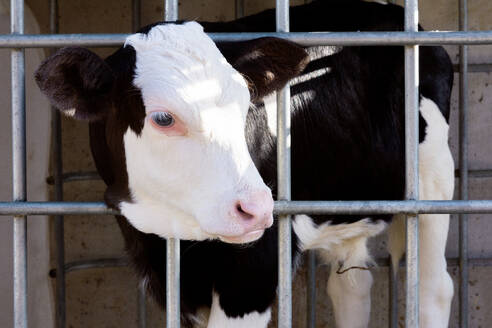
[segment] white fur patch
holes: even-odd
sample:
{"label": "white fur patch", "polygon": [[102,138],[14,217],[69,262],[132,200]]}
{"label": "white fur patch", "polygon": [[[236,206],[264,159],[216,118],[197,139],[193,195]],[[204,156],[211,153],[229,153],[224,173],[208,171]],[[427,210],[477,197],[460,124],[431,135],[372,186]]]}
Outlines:
{"label": "white fur patch", "polygon": [[[448,327],[453,291],[453,285],[452,280],[447,271],[446,266],[445,252],[449,225],[449,214],[426,214],[419,217],[420,258],[419,256],[420,278],[419,292],[420,296],[420,321],[422,327],[443,328]],[[425,200],[447,200],[452,199],[454,188],[454,164],[448,144],[448,124],[436,104],[429,99],[423,98],[420,104],[420,112],[427,124],[425,140],[419,145],[419,198]]]}
{"label": "white fur patch", "polygon": [[[448,326],[453,289],[453,284],[446,268],[445,250],[449,225],[449,214],[420,214],[419,219],[419,276],[420,282],[419,286],[420,302],[419,320],[422,327],[431,328],[444,328]],[[420,105],[420,112],[427,124],[424,141],[419,145],[419,198],[423,200],[447,200],[452,199],[454,187],[454,164],[448,144],[448,124],[436,104],[430,99],[422,98]],[[405,218],[402,214],[394,218],[389,230],[389,237],[388,248],[391,254],[393,267],[397,266],[405,251]]]}
{"label": "white fur patch", "polygon": [[199,307],[195,314],[187,314],[187,319],[192,323],[192,327],[195,328],[206,328],[208,323],[208,319],[210,315],[210,308],[208,307]]}
{"label": "white fur patch", "polygon": [[141,89],[144,102],[147,111],[157,106],[177,111],[186,118],[192,120],[196,110],[206,108],[212,108],[232,105],[240,107],[242,115],[246,115],[249,104],[250,95],[245,80],[225,59],[213,41],[205,34],[201,25],[195,22],[188,22],[183,24],[167,24],[154,26],[147,34],[133,34],[127,38],[125,46],[130,45],[136,50],[136,64],[134,84]]}
{"label": "white fur patch", "polygon": [[[384,221],[372,222],[368,219],[364,219],[353,223],[331,225],[330,221],[317,226],[314,224],[311,218],[305,215],[297,215],[293,224],[293,229],[299,239],[301,250],[313,249],[324,250],[320,253],[324,258],[324,260],[338,266],[337,269],[343,271],[353,266],[365,266],[368,262],[372,262],[366,246],[367,239],[375,236],[379,234],[385,229],[387,225]],[[347,275],[351,277],[353,272],[352,270],[348,270]],[[355,286],[358,283],[352,278],[351,281]]]}
{"label": "white fur patch", "polygon": [[329,222],[316,226],[310,217],[303,215],[297,215],[293,224],[294,231],[299,239],[301,250],[317,249],[323,260],[331,265],[331,271],[327,287],[327,291],[333,304],[337,327],[366,327],[369,321],[370,307],[370,291],[372,283],[372,277],[366,266],[373,261],[368,253],[367,244],[368,238],[375,236],[385,229],[386,223],[382,221],[374,223],[367,218],[354,223],[333,225]]}
{"label": "white fur patch", "polygon": [[454,163],[449,149],[448,140],[448,124],[437,106],[432,100],[423,97],[420,104],[420,112],[427,124],[425,137],[423,142],[419,146],[419,176],[420,174],[419,193],[420,199],[432,200],[447,199],[452,199],[454,188]]}
{"label": "white fur patch", "polygon": [[208,328],[266,328],[271,318],[271,310],[269,309],[262,313],[256,312],[249,313],[244,315],[243,317],[233,318],[227,316],[220,306],[219,297],[218,295],[214,293],[213,298],[211,311],[208,323]]}
{"label": "white fur patch", "polygon": [[272,135],[275,136],[277,135],[277,99],[276,101],[277,96],[276,92],[273,92],[273,93],[263,98],[264,105],[267,115],[267,121],[269,130]]}
{"label": "white fur patch", "polygon": [[364,0],[362,1],[368,2],[372,2],[377,3],[383,5],[387,5],[388,3],[388,1],[384,0]]}
{"label": "white fur patch", "polygon": [[328,251],[333,251],[336,247],[348,242],[352,242],[355,239],[361,238],[366,239],[377,235],[383,231],[386,227],[385,221],[372,222],[368,219],[363,219],[354,223],[332,225],[329,221],[317,226],[315,225],[310,217],[306,215],[297,215],[293,223],[293,228],[300,242],[302,251],[309,249],[322,249]]}
{"label": "white fur patch", "polygon": [[70,117],[74,117],[76,113],[76,108],[72,108],[67,110],[62,111],[66,116]]}
{"label": "white fur patch", "polygon": [[[327,285],[327,291],[332,302],[337,327],[364,328],[368,327],[370,317],[371,295],[371,290],[373,279],[370,271],[357,268],[358,266],[362,267],[366,266],[366,258],[358,259],[356,256],[347,260],[351,262],[345,265],[347,269],[352,266],[353,268],[343,273],[339,273],[339,265],[336,260],[331,262],[331,270]],[[364,244],[359,246],[366,248]],[[322,250],[320,254],[325,254]]]}
{"label": "white fur patch", "polygon": [[167,111],[181,121],[187,133],[177,136],[168,136],[154,128],[147,117],[140,135],[129,128],[123,138],[125,150],[128,181],[132,202],[122,202],[119,207],[123,215],[139,230],[146,233],[153,233],[165,238],[170,237],[200,240],[208,238],[234,237],[243,235],[245,230],[235,210],[239,199],[246,199],[255,192],[269,192],[252,161],[248,150],[244,133],[246,116],[249,106],[250,96],[245,80],[224,58],[214,43],[204,32],[202,27],[194,21],[182,24],[155,25],[147,34],[135,34],[128,37],[125,45],[134,47],[136,54],[134,85],[141,90],[146,112]]}

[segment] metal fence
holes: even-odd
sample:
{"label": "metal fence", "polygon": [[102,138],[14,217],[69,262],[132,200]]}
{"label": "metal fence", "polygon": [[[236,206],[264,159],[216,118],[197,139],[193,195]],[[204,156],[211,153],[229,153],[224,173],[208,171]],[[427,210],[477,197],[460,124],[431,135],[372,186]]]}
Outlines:
{"label": "metal fence", "polygon": [[[249,39],[267,35],[285,38],[306,46],[315,45],[405,45],[406,192],[406,201],[290,201],[290,92],[288,86],[278,93],[278,200],[275,204],[275,212],[279,217],[279,312],[278,327],[292,327],[292,262],[290,249],[291,229],[290,215],[302,213],[309,214],[356,214],[401,213],[407,215],[406,304],[406,327],[418,327],[418,213],[492,213],[492,200],[467,200],[468,167],[467,162],[467,45],[478,44],[492,44],[492,31],[467,32],[467,0],[460,0],[460,31],[448,32],[418,32],[418,0],[405,0],[405,32],[347,32],[289,33],[289,0],[276,0],[277,33],[211,33],[211,37],[216,41]],[[0,35],[0,48],[11,48],[12,74],[12,128],[13,202],[0,202],[0,215],[14,215],[14,323],[16,328],[27,327],[27,274],[26,215],[55,215],[55,236],[57,247],[57,266],[56,271],[57,327],[65,327],[65,273],[82,268],[128,265],[126,259],[95,260],[71,263],[64,263],[63,226],[63,214],[116,214],[102,203],[63,202],[63,183],[69,181],[97,178],[97,173],[62,174],[60,115],[54,110],[53,130],[54,136],[53,156],[55,167],[51,181],[55,186],[55,202],[26,202],[26,176],[25,85],[24,48],[55,47],[74,45],[88,46],[119,46],[125,41],[126,34],[57,34],[57,0],[50,0],[50,35],[24,35],[24,0],[11,0],[11,35]],[[460,201],[418,201],[418,55],[419,45],[434,45],[439,44],[460,44],[460,175]],[[167,328],[180,327],[179,288],[179,239],[168,239],[167,247]],[[467,274],[468,266],[467,243],[467,216],[460,214],[460,327],[467,327]],[[308,303],[308,327],[315,327],[314,258],[311,254],[309,262]],[[390,273],[391,301],[390,321],[392,327],[397,327],[396,304],[396,281]],[[139,327],[145,327],[145,289],[139,285]],[[165,1],[165,20],[177,20],[178,1]],[[140,0],[133,0],[133,26],[140,26]],[[236,14],[241,17],[244,12],[243,0],[236,0]]]}

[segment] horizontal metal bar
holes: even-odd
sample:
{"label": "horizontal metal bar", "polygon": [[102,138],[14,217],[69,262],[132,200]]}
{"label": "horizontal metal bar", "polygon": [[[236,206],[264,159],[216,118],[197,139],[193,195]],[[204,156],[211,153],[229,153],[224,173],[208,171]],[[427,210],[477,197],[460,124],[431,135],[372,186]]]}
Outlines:
{"label": "horizontal metal bar", "polygon": [[[427,200],[415,201],[411,200],[403,201],[275,201],[274,213],[278,215],[299,214],[395,214],[418,214],[427,213],[431,214],[446,213],[492,213],[492,200],[471,200],[463,201],[459,200],[443,201],[431,201]],[[82,214],[95,215],[119,215],[118,211],[107,208],[105,204],[100,202],[0,202],[0,215],[57,215],[61,214],[72,215]]]}
{"label": "horizontal metal bar", "polygon": [[117,216],[118,212],[108,208],[105,203],[99,202],[25,202],[21,203],[11,202],[0,202],[0,215],[80,215],[84,214],[91,215],[99,215],[104,214],[110,215],[112,214]]}
{"label": "horizontal metal bar", "polygon": [[[100,259],[84,260],[65,263],[64,268],[65,273],[73,272],[73,271],[89,269],[97,268],[120,267],[128,266],[130,262],[128,258],[123,257],[121,258],[112,258]],[[57,275],[57,269],[51,269],[49,273],[49,277],[55,278]]]}
{"label": "horizontal metal bar", "polygon": [[45,34],[33,35],[25,34],[23,35],[0,35],[0,48],[28,48],[51,47],[73,46],[75,45],[89,47],[119,47],[124,43],[128,34]]}
{"label": "horizontal metal bar", "polygon": [[[492,178],[492,169],[486,169],[482,170],[468,170],[468,177],[471,178]],[[456,178],[460,177],[460,173],[461,174],[459,169],[455,170],[455,176]]]}
{"label": "horizontal metal bar", "polygon": [[[469,267],[492,267],[492,258],[488,257],[483,258],[468,258]],[[391,262],[389,257],[382,257],[380,258],[376,258],[375,261],[377,267],[390,267]],[[452,258],[446,257],[447,265],[451,267],[454,266],[456,267],[459,266],[459,258],[455,257]],[[324,262],[320,262],[316,267],[325,267],[331,264]],[[405,267],[406,265],[404,257],[400,263],[400,267]]]}
{"label": "horizontal metal bar", "polygon": [[[468,73],[488,73],[492,72],[492,63],[482,63],[478,64],[468,64]],[[460,70],[460,65],[458,64],[454,64],[456,65],[453,65],[454,72],[459,72]]]}
{"label": "horizontal metal bar", "polygon": [[275,214],[281,214],[354,214],[418,214],[427,213],[431,214],[444,213],[492,213],[492,200],[449,201],[408,200],[404,201],[293,201],[289,202],[283,201],[277,201],[275,204]]}
{"label": "horizontal metal bar", "polygon": [[[81,181],[94,180],[100,180],[101,178],[97,171],[88,171],[86,172],[71,172],[63,173],[61,178],[63,182]],[[55,181],[55,180],[54,176],[48,176],[46,179],[46,183],[50,185],[54,185]]]}
{"label": "horizontal metal bar", "polygon": [[[129,259],[125,257],[120,258],[98,259],[76,261],[67,263],[66,263],[64,268],[66,273],[82,270],[97,268],[105,268],[124,267],[130,265]],[[469,266],[484,267],[492,266],[492,258],[486,257],[484,258],[469,258]],[[376,258],[376,262],[379,267],[386,267],[390,265],[390,260],[387,256],[383,258]],[[459,266],[459,258],[452,257],[454,258],[447,258],[448,266]],[[57,270],[54,268],[49,271],[49,275],[51,278],[55,278],[57,274]],[[319,262],[316,267],[326,266],[327,264],[323,262]],[[405,261],[403,260],[400,265],[401,267],[405,266]]]}
{"label": "horizontal metal bar", "polygon": [[[62,177],[63,182],[83,181],[92,180],[100,180],[101,178],[97,171],[88,171],[86,172],[68,172],[63,174]],[[484,170],[469,170],[469,177],[476,178],[487,178],[492,177],[492,169],[486,169]],[[46,183],[50,185],[54,185],[54,176],[48,176],[46,179]],[[460,173],[460,169],[455,169],[455,177],[459,177]],[[491,66],[491,73],[492,71],[492,63]]]}
{"label": "horizontal metal bar", "polygon": [[[452,31],[450,32],[292,32],[288,33],[282,32],[246,33],[208,33],[214,41],[242,41],[262,37],[277,37],[289,40],[305,46],[326,45],[357,46],[379,45],[383,46],[394,45],[430,45],[447,44],[451,45],[464,44],[474,45],[485,44],[492,44],[492,31],[472,31],[466,32]],[[78,45],[88,47],[117,47],[123,44],[128,34],[67,34],[7,35],[0,35],[0,48],[25,48],[58,47]]]}

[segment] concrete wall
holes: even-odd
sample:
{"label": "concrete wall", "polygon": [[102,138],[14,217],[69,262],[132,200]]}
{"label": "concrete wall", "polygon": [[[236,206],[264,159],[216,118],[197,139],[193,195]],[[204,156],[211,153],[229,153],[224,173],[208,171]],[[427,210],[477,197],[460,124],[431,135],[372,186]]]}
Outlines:
{"label": "concrete wall", "polygon": [[[95,269],[69,273],[67,277],[67,327],[136,327],[136,310],[137,281],[131,269],[125,268]],[[131,0],[108,0],[100,2],[82,0],[60,0],[60,33],[122,33],[131,32]],[[113,217],[95,216],[66,216],[65,224],[66,261],[99,258],[119,257],[123,255],[123,242]],[[492,169],[492,157],[489,144],[492,139],[492,76],[488,73],[470,73],[469,99],[470,111],[470,169]],[[88,133],[86,124],[63,118],[63,158],[64,172],[95,170],[88,145]],[[486,327],[492,320],[491,268],[471,267],[469,283],[470,291],[470,327]],[[430,30],[452,30],[458,27],[458,0],[420,0],[422,25]],[[225,20],[234,18],[234,1],[210,0],[181,0],[180,5],[180,18],[203,20]],[[492,233],[491,215],[471,215],[470,220],[470,257],[492,257]],[[373,310],[370,327],[387,327],[387,268],[374,268],[375,284],[373,290]],[[99,181],[66,183],[65,188],[65,199],[69,201],[101,201],[104,190],[103,184]],[[492,29],[492,2],[488,0],[469,0],[470,16],[470,29]],[[330,303],[324,292],[327,279],[328,267],[319,267],[318,272],[318,327],[333,327],[333,322]],[[301,267],[294,282],[294,327],[303,327],[305,320],[305,270]],[[142,25],[162,19],[163,1],[149,0],[142,2]],[[470,197],[474,199],[492,199],[492,178],[470,180]],[[48,33],[48,0],[26,0],[39,22],[42,33]],[[476,46],[470,48],[470,63],[492,63],[492,47]],[[451,142],[454,158],[457,159],[457,130],[457,82],[453,95]],[[163,327],[164,314],[149,299],[148,319],[149,327]],[[250,14],[275,5],[273,0],[245,0],[245,13]],[[455,218],[452,223],[448,247],[448,255],[455,258],[458,253],[457,226]],[[385,237],[373,242],[376,256],[384,256]],[[452,327],[457,327],[457,300],[453,304]],[[447,47],[453,61],[457,62],[457,47]],[[95,49],[102,56],[110,54],[112,49]],[[448,267],[455,278],[458,272],[456,267]],[[11,315],[1,309],[0,317]],[[53,259],[43,258],[54,267]],[[399,312],[403,314],[403,301]],[[37,310],[41,311],[40,305],[36,305]],[[52,296],[45,301],[52,302]],[[291,3],[304,3],[300,0]]]}
{"label": "concrete wall", "polygon": [[[48,201],[48,191],[45,181],[48,171],[50,139],[50,119],[51,115],[49,103],[36,86],[32,78],[27,78],[26,82],[27,148],[27,189],[29,201]],[[28,291],[28,310],[31,327],[48,327],[53,326],[53,297],[50,278],[48,278],[50,249],[48,216],[33,216],[28,218]],[[0,80],[5,82],[0,90],[0,106],[1,110],[0,129],[0,179],[1,183],[0,192],[0,200],[5,201],[12,201],[11,126],[10,50],[0,50]],[[12,275],[13,266],[12,257],[12,236],[13,222],[10,217],[0,216],[0,327],[11,327],[13,306]],[[26,74],[31,76],[44,57],[43,49],[26,50]],[[10,21],[9,16],[10,8],[8,0],[0,0],[0,33],[10,33]],[[25,22],[26,33],[39,33],[39,27],[31,11],[26,7]]]}

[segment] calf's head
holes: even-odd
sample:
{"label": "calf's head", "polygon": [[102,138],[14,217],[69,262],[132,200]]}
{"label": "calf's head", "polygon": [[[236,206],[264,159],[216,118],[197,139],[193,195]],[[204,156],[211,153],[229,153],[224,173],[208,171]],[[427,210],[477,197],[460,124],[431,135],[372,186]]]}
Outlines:
{"label": "calf's head", "polygon": [[89,50],[78,48],[64,48],[46,60],[37,71],[36,78],[39,86],[57,108],[70,116],[92,122],[91,144],[97,167],[108,186],[105,197],[108,205],[119,210],[135,228],[146,233],[154,233],[160,236],[200,240],[214,237],[233,244],[257,240],[272,223],[273,202],[270,189],[265,185],[249,154],[245,136],[245,122],[250,103],[283,86],[290,79],[302,71],[307,57],[303,49],[290,42],[273,38],[265,38],[243,42],[216,44],[206,35],[199,23],[189,22],[182,24],[160,24],[128,37],[124,46],[104,61]]}

